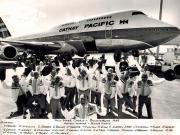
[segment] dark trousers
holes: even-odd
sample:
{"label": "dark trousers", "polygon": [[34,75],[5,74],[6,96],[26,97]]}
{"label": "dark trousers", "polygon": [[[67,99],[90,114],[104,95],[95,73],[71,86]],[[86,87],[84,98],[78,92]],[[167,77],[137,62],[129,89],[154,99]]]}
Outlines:
{"label": "dark trousers", "polygon": [[75,88],[75,103],[77,106],[78,103],[78,99],[79,101],[78,96],[78,91],[76,87]]}
{"label": "dark trousers", "polygon": [[[29,99],[28,103],[28,107],[30,111],[32,119],[33,118],[41,118],[45,116],[45,112],[47,107],[46,104],[46,96],[42,94],[38,94],[40,95],[34,95]],[[32,103],[34,102],[34,101],[38,104],[34,106]]]}
{"label": "dark trousers", "polygon": [[123,96],[123,98],[118,97],[120,96],[117,97],[118,109],[118,117],[121,117],[122,113],[122,106],[125,102],[125,106],[129,107],[134,110],[135,110],[135,107],[133,102],[132,101],[130,95],[129,97],[129,93],[125,93],[127,94],[122,94]]}
{"label": "dark trousers", "polygon": [[25,114],[25,110],[27,109],[25,109],[27,104],[27,100],[26,95],[20,95],[22,96],[18,96],[16,103],[17,108],[17,112],[21,114]]}
{"label": "dark trousers", "polygon": [[147,96],[141,96],[140,94],[139,98],[138,109],[138,118],[142,118],[142,111],[144,103],[146,106],[148,117],[148,118],[152,119],[153,118],[152,111],[151,102],[151,98],[150,98]]}
{"label": "dark trousers", "polygon": [[53,99],[53,97],[50,101],[50,104],[52,112],[52,118],[55,119],[63,119],[63,114],[62,116],[61,108],[60,99]]}
{"label": "dark trousers", "polygon": [[134,109],[132,110],[136,110],[136,106],[137,96],[134,96],[132,97]]}
{"label": "dark trousers", "polygon": [[115,111],[115,97],[111,98],[110,99],[111,94],[104,94],[103,101],[104,107],[107,108],[107,113],[109,113],[109,108],[111,112],[111,110],[114,111]]}
{"label": "dark trousers", "polygon": [[38,102],[40,104],[40,108],[43,109],[47,108],[46,107],[46,96],[42,94],[38,94],[40,95],[33,95],[33,97],[34,101]]}
{"label": "dark trousers", "polygon": [[44,100],[44,108],[42,108],[42,112],[45,113],[50,112],[50,106],[47,100],[47,94],[45,95],[42,94],[42,100]]}
{"label": "dark trousers", "polygon": [[91,89],[91,103],[97,104],[97,106],[101,106],[101,93],[100,92],[92,91]]}
{"label": "dark trousers", "polygon": [[74,87],[72,88],[65,87],[65,95],[67,96],[66,107],[68,110],[71,109],[73,109],[74,105],[74,100],[75,92],[75,88]]}

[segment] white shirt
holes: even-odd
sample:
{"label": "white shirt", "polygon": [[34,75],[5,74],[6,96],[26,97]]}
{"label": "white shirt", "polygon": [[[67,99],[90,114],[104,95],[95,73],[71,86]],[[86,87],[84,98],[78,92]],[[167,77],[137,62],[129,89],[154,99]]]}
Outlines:
{"label": "white shirt", "polygon": [[48,92],[50,84],[50,82],[48,82],[44,76],[40,76],[39,78],[42,82],[43,83],[42,94],[46,95]]}
{"label": "white shirt", "polygon": [[91,87],[90,85],[91,90],[95,91],[102,92],[103,86],[102,81],[103,75],[101,75],[99,70],[96,70],[93,75],[91,81]]}
{"label": "white shirt", "polygon": [[21,94],[26,93],[27,87],[27,83],[21,84],[23,83],[19,83],[22,88],[21,90],[24,90],[22,91],[19,90],[21,89],[17,87],[18,88],[13,88],[12,90],[12,84],[10,85],[3,81],[2,84],[3,88],[6,89],[11,89],[12,91],[11,95],[12,93],[12,99],[15,103],[17,100],[18,96],[23,95]]}
{"label": "white shirt", "polygon": [[93,104],[89,103],[83,106],[80,104],[76,105],[74,108],[74,115],[80,118],[81,119],[89,119],[91,115],[97,113],[98,111],[97,110],[97,106]]}
{"label": "white shirt", "polygon": [[115,95],[116,87],[115,89],[116,82],[112,80],[109,82],[106,77],[105,79],[104,77],[105,81],[104,83],[103,81],[104,85],[103,83],[104,87],[104,93],[107,94],[111,94],[111,96],[112,98],[116,96]]}
{"label": "white shirt", "polygon": [[[64,86],[67,87],[71,88],[76,87],[76,76],[75,69],[71,66],[70,65],[68,66],[65,68],[64,67],[64,74],[65,72],[64,76],[63,74]],[[67,75],[67,69],[66,68],[69,68],[71,72],[71,75]]]}
{"label": "white shirt", "polygon": [[71,75],[72,76],[66,75],[64,75],[64,86],[70,88],[72,88],[76,86],[76,80],[75,76]]}
{"label": "white shirt", "polygon": [[120,79],[119,80],[116,84],[116,90],[119,97],[122,98],[123,97],[122,94],[126,93],[130,93],[128,94],[132,97],[134,94],[135,96],[135,91],[134,84],[133,80],[129,79],[126,81],[126,85],[125,87],[125,82]]}
{"label": "white shirt", "polygon": [[55,90],[55,86],[54,86],[50,86],[49,90],[50,98],[50,99],[54,98],[52,99],[59,99],[63,96],[65,96],[65,91],[64,87],[62,87],[56,86],[57,87]]}
{"label": "white shirt", "polygon": [[78,72],[78,68],[76,68],[76,76],[77,80],[76,81],[76,85],[77,89],[84,91],[84,90],[88,90],[89,88],[89,73],[87,68],[83,66],[80,67],[80,68],[86,71],[87,74],[85,78],[78,77],[80,76],[79,70]]}
{"label": "white shirt", "polygon": [[28,85],[26,78],[23,76],[22,76],[19,82],[20,85],[26,94]]}
{"label": "white shirt", "polygon": [[32,78],[34,79],[30,79],[29,81],[29,85],[28,88],[32,95],[37,95],[46,93],[44,94],[48,93],[46,92],[47,90],[44,84],[43,83],[43,82],[40,78],[36,79]]}
{"label": "white shirt", "polygon": [[42,77],[42,80],[47,83],[44,84],[49,87],[50,87],[51,81],[55,79],[56,76],[52,76],[51,74],[49,75],[43,79]]}
{"label": "white shirt", "polygon": [[89,89],[89,86],[88,77],[86,77],[81,79],[76,78],[78,79],[77,83],[78,87],[78,89],[84,91]]}
{"label": "white shirt", "polygon": [[93,86],[92,82],[93,80],[94,73],[96,70],[98,66],[98,64],[93,65],[92,67],[89,67],[88,71],[89,69],[88,73],[89,71],[89,87],[92,88]]}
{"label": "white shirt", "polygon": [[153,86],[152,81],[149,80],[145,82],[141,81],[138,81],[137,84],[137,91],[139,95],[144,96],[150,96],[152,91],[151,86]]}

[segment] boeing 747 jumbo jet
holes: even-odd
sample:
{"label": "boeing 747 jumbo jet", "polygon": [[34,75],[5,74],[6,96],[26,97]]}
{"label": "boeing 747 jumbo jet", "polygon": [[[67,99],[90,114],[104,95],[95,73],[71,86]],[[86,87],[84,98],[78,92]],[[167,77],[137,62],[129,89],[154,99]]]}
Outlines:
{"label": "boeing 747 jumbo jet", "polygon": [[116,53],[124,51],[136,51],[154,47],[167,42],[179,35],[180,31],[177,27],[171,25],[158,20],[153,19],[149,17],[141,11],[132,10],[130,11],[111,13],[104,15],[99,16],[86,19],[76,22],[67,23],[56,27],[47,32],[30,35],[16,38],[6,38],[12,36],[1,18],[0,19],[0,37],[2,38],[0,44],[0,55],[2,59],[10,60],[15,58],[19,51],[27,51],[28,53],[43,54],[61,54],[66,53],[71,54],[75,54],[75,53],[80,55],[88,53],[95,53],[93,52],[102,53],[111,52]]}

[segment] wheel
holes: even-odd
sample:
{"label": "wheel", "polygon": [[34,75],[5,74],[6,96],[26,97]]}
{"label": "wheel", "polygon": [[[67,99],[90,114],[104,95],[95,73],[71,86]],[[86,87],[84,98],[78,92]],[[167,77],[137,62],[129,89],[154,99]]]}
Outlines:
{"label": "wheel", "polygon": [[139,51],[133,51],[132,49],[132,56],[137,57],[139,57]]}
{"label": "wheel", "polygon": [[115,62],[120,62],[121,60],[121,52],[117,52],[119,53],[114,53],[114,58]]}

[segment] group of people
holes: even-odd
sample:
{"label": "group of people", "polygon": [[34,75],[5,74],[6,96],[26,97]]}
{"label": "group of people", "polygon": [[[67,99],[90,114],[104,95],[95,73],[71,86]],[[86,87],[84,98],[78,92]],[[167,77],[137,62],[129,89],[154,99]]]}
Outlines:
{"label": "group of people", "polygon": [[[64,110],[73,111],[73,115],[72,118],[79,118],[83,119],[88,118],[92,115],[96,114],[100,115],[105,116],[109,113],[117,113],[118,118],[123,118],[123,109],[127,110],[130,109],[133,113],[137,113],[138,118],[142,118],[142,108],[145,103],[147,110],[148,118],[153,118],[151,104],[151,88],[154,84],[148,77],[152,75],[148,71],[140,69],[142,73],[139,73],[139,71],[134,71],[128,66],[128,62],[124,60],[115,64],[115,70],[112,68],[105,69],[105,62],[99,61],[89,64],[86,59],[86,62],[82,62],[77,66],[73,66],[73,61],[68,61],[64,66],[60,61],[57,66],[57,62],[52,62],[46,66],[42,61],[34,65],[34,69],[30,68],[27,64],[25,70],[21,76],[17,75],[12,75],[12,83],[8,85],[6,81],[2,81],[3,88],[12,89],[14,100],[17,106],[17,111],[10,114],[10,117],[14,117],[22,115],[26,119],[27,111],[28,109],[30,113],[30,118],[48,118],[48,114],[52,114],[52,119],[61,119],[65,118],[62,112]],[[139,107],[136,109],[137,105]],[[104,111],[106,113],[101,113]]]}

